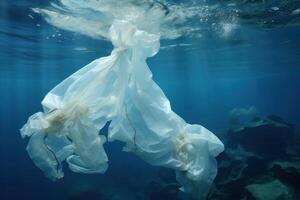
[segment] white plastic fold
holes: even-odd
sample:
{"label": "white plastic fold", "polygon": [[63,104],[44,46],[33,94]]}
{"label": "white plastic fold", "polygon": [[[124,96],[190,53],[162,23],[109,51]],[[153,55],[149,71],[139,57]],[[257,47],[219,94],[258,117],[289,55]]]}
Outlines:
{"label": "white plastic fold", "polygon": [[129,22],[119,20],[114,22],[110,29],[109,34],[114,47],[110,56],[98,59],[84,67],[69,77],[48,93],[42,103],[44,111],[31,116],[28,121],[21,130],[21,135],[30,137],[27,148],[29,155],[35,163],[48,177],[55,179],[63,177],[62,164],[65,159],[72,171],[86,173],[104,173],[107,168],[108,159],[103,147],[105,137],[99,135],[99,131],[110,121],[108,136],[109,141],[119,140],[125,143],[124,150],[134,153],[150,164],[175,169],[178,181],[182,186],[182,190],[191,194],[198,199],[203,198],[217,173],[215,157],[224,150],[223,144],[215,135],[205,128],[199,125],[190,125],[172,111],[169,101],[160,88],[152,79],[152,74],[146,63],[146,58],[155,55],[159,50],[159,35],[149,33],[138,29]]}

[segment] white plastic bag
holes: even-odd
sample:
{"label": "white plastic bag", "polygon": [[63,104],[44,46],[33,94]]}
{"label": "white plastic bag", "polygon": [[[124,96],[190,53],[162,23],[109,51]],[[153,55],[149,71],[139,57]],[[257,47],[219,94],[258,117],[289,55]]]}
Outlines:
{"label": "white plastic bag", "polygon": [[199,199],[205,195],[217,172],[215,158],[224,148],[220,140],[209,131],[200,125],[190,125],[171,110],[170,102],[159,87],[152,79],[152,74],[146,63],[146,58],[155,55],[159,49],[159,35],[149,33],[138,29],[129,22],[119,20],[114,22],[110,29],[109,34],[114,47],[110,56],[96,60],[72,75],[52,90],[43,101],[44,112],[35,114],[21,130],[22,136],[29,136],[30,140],[27,149],[31,157],[37,166],[42,169],[47,176],[54,178],[62,178],[61,166],[64,159],[66,159],[71,169],[76,172],[91,173],[97,172],[104,173],[107,167],[107,158],[102,145],[105,140],[103,136],[99,136],[99,131],[107,122],[111,121],[108,134],[109,141],[118,140],[126,143],[124,150],[132,152],[151,164],[176,169],[177,180],[182,184],[184,191],[191,193]]}
{"label": "white plastic bag", "polygon": [[[109,140],[119,140],[126,143],[125,150],[133,152],[151,164],[171,168],[176,170],[177,180],[183,185],[182,190],[193,194],[197,199],[205,196],[217,172],[215,157],[225,149],[222,142],[212,133],[205,128],[199,125],[192,125],[188,124],[181,118],[177,114],[172,111],[169,101],[159,87],[152,79],[152,74],[145,61],[145,58],[153,55],[157,52],[159,43],[159,36],[150,34],[137,30],[132,40],[136,41],[132,47],[130,65],[132,67],[126,89],[121,109],[115,119],[112,120],[109,131]],[[122,30],[129,26],[124,22],[119,22],[117,27]]]}

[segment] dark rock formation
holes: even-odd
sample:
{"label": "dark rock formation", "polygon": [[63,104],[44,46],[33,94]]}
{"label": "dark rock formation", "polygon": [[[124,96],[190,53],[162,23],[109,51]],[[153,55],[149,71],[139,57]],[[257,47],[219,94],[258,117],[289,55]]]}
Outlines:
{"label": "dark rock formation", "polygon": [[252,184],[247,186],[246,189],[247,193],[246,198],[248,200],[293,200],[293,195],[291,190],[285,185],[279,181],[278,180],[274,180],[269,182],[258,184]]}
{"label": "dark rock formation", "polygon": [[229,130],[229,144],[231,147],[235,147],[239,145],[248,150],[249,151],[255,152],[261,155],[269,155],[273,156],[284,155],[286,154],[286,150],[289,143],[292,139],[294,134],[294,126],[286,122],[279,117],[273,115],[263,119],[250,122],[239,128],[234,130]]}
{"label": "dark rock formation", "polygon": [[230,129],[228,133],[228,137],[225,143],[225,150],[218,158],[218,174],[215,180],[215,184],[208,197],[209,200],[233,200],[237,199],[244,200],[297,200],[300,195],[300,149],[294,134],[294,126],[277,116],[272,115],[262,119],[258,117],[239,127]]}
{"label": "dark rock formation", "polygon": [[245,196],[245,186],[254,182],[262,176],[267,174],[267,165],[264,159],[251,152],[247,152],[242,148],[233,149],[227,148],[225,152],[218,158],[218,164],[219,168],[218,170],[218,174],[215,180],[215,187],[209,195],[209,199],[222,199],[224,200],[241,199]]}
{"label": "dark rock formation", "polygon": [[273,171],[274,176],[284,182],[288,183],[292,185],[297,189],[300,190],[300,160],[293,160],[291,161],[276,161],[270,164],[270,169],[272,173]]}

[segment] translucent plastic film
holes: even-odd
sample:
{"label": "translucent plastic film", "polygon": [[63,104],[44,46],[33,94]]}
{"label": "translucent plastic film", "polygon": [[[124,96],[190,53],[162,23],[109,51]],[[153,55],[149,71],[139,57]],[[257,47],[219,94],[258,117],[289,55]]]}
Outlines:
{"label": "translucent plastic film", "polygon": [[94,61],[72,75],[61,83],[48,93],[42,103],[44,111],[31,116],[28,121],[21,130],[22,137],[30,137],[27,149],[30,156],[35,163],[48,177],[54,179],[63,177],[62,164],[65,159],[72,171],[86,173],[104,173],[107,168],[107,157],[103,147],[106,138],[98,134],[107,122],[111,121],[108,136],[109,141],[117,140],[125,143],[124,150],[134,153],[152,165],[162,166],[174,169],[178,180],[182,186],[182,190],[192,194],[196,199],[204,197],[217,172],[215,157],[224,149],[223,145],[215,135],[202,126],[188,124],[171,109],[170,102],[159,87],[152,79],[152,74],[146,63],[146,58],[155,55],[159,49],[159,35],[140,30],[127,21],[116,20],[110,28],[109,35],[114,47],[111,55]]}

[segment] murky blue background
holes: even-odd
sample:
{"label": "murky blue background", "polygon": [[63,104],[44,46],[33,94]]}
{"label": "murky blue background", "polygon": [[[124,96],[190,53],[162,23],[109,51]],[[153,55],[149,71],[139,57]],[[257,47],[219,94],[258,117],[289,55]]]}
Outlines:
{"label": "murky blue background", "polygon": [[[46,5],[44,1],[9,1],[1,0],[0,5],[0,143],[0,199],[4,200],[21,199],[66,199],[70,193],[88,188],[101,187],[107,188],[112,185],[112,191],[120,191],[128,195],[129,200],[131,194],[125,190],[139,190],[157,169],[152,167],[135,157],[121,152],[119,143],[106,148],[110,155],[110,167],[106,175],[84,175],[71,173],[66,169],[65,178],[56,182],[46,179],[39,169],[35,167],[25,151],[26,141],[21,139],[19,130],[30,115],[41,109],[40,102],[47,92],[69,75],[95,59],[109,54],[112,48],[109,42],[95,40],[76,34],[56,29],[37,16],[33,20],[30,16],[30,7]],[[210,37],[197,39],[181,38],[174,41],[162,41],[162,46],[174,43],[192,43],[193,46],[163,49],[154,57],[149,59],[148,63],[153,73],[155,80],[164,91],[171,102],[173,109],[189,123],[198,123],[207,127],[217,135],[221,135],[228,127],[228,114],[234,107],[246,107],[255,106],[261,115],[276,114],[299,126],[300,122],[300,36],[300,28],[296,26],[292,27],[283,27],[270,30],[264,30],[245,26],[237,31],[231,39]]]}

